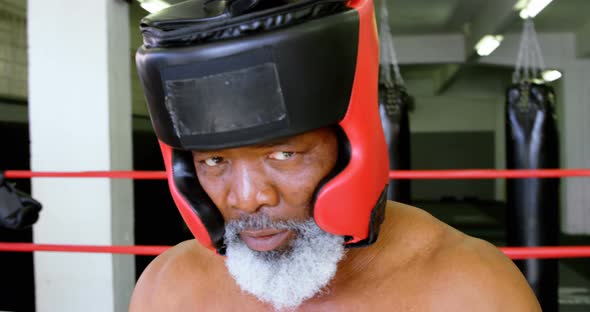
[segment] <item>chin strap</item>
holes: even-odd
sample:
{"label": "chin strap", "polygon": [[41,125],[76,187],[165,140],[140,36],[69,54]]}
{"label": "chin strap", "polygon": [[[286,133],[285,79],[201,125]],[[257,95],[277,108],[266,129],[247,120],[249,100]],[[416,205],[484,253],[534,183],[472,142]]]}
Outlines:
{"label": "chin strap", "polygon": [[[368,237],[361,241],[354,243],[349,243],[344,246],[350,248],[356,248],[365,247],[369,246],[373,244],[377,241],[381,226],[384,221],[385,217],[387,200],[387,186],[386,186],[378,200],[375,206],[371,212]],[[351,238],[348,237],[347,240]]]}

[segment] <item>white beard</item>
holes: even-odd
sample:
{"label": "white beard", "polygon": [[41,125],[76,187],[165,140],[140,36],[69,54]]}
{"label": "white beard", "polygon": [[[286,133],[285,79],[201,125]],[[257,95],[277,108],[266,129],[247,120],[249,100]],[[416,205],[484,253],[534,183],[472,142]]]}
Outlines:
{"label": "white beard", "polygon": [[[330,234],[325,232],[318,227],[312,218],[304,222],[282,221],[273,221],[264,215],[258,213],[236,221],[231,221],[226,225],[225,242],[227,246],[226,255],[226,266],[229,272],[243,291],[252,294],[260,300],[271,304],[276,310],[293,309],[322,291],[332,279],[336,272],[338,263],[343,257],[345,253],[344,244],[344,237]],[[296,232],[296,236],[287,250],[262,252],[251,250],[240,238],[238,233],[245,229],[269,229],[267,228],[284,229],[290,229]]]}

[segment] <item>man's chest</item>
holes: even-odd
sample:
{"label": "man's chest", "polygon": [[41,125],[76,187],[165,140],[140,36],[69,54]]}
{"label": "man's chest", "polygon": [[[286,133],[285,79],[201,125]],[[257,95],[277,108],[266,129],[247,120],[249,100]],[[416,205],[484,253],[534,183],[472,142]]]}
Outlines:
{"label": "man's chest", "polygon": [[[390,289],[365,289],[357,292],[337,294],[333,293],[323,295],[305,302],[292,312],[323,311],[417,311],[438,311],[430,309],[430,298],[420,296],[420,291],[412,292]],[[271,306],[262,302],[253,296],[238,289],[219,289],[211,290],[207,296],[200,295],[193,297],[183,296],[185,302],[179,302],[179,311],[238,311],[249,312],[274,311]]]}

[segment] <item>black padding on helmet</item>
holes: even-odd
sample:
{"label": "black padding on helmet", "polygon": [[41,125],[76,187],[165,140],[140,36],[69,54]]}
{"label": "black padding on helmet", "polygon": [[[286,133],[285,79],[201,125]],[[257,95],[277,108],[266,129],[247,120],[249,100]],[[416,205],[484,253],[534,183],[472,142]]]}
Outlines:
{"label": "black padding on helmet", "polygon": [[171,47],[218,41],[219,40],[241,37],[259,32],[272,30],[312,20],[348,10],[344,0],[308,0],[302,1],[268,0],[237,0],[233,1],[188,1],[150,15],[142,19],[141,26],[145,47]]}
{"label": "black padding on helmet", "polygon": [[[339,14],[330,15],[319,20],[312,20],[289,27],[263,32],[241,38],[193,45],[162,48],[141,47],[137,54],[138,72],[143,85],[153,126],[159,139],[174,148],[189,150],[209,150],[249,145],[300,134],[315,129],[339,123],[347,112],[355,76],[359,33],[359,14],[354,10],[346,10]],[[197,85],[212,76],[227,75],[263,65],[268,65],[274,68],[279,97],[274,91],[255,86],[266,86],[271,76],[267,75],[262,80],[250,81],[245,90],[270,93],[259,94],[255,97],[240,97],[241,111],[260,112],[259,123],[238,127],[224,127],[232,130],[216,132],[199,129],[178,130],[179,121],[191,120],[191,116],[175,117],[176,112],[205,112],[221,120],[238,121],[225,113],[235,106],[223,104],[210,107],[210,102],[219,98],[218,94],[211,95],[209,102],[205,96],[186,97],[195,108],[174,110],[176,97],[170,91],[169,84],[188,82]],[[284,106],[284,117],[276,114],[265,114],[268,105]],[[255,98],[265,97],[275,102],[263,104]],[[209,92],[210,89],[194,87],[194,92]],[[343,4],[343,1],[319,1],[319,3]],[[168,37],[161,30],[158,34],[162,40]],[[192,25],[178,30],[192,29]],[[180,103],[186,108],[188,103]],[[299,5],[310,1],[302,1]]]}
{"label": "black padding on helmet", "polygon": [[210,198],[205,192],[199,182],[197,177],[191,152],[177,150],[173,150],[172,157],[172,166],[174,181],[178,190],[182,195],[191,205],[205,227],[208,231],[213,245],[221,254],[224,249],[223,239],[224,231],[224,220],[222,215]]}

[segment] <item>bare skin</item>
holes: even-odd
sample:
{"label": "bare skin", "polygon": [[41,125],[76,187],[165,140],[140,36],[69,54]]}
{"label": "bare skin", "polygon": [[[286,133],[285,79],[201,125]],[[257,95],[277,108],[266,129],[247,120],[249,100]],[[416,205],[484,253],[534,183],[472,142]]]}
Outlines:
{"label": "bare skin", "polygon": [[[394,202],[387,202],[386,217],[377,242],[369,247],[349,250],[344,260],[339,263],[337,274],[323,293],[303,303],[295,311],[541,311],[538,303],[526,281],[512,262],[495,247],[481,240],[469,237],[446,225],[420,209]],[[247,147],[195,154],[195,163],[201,183],[227,221],[247,213],[263,212],[275,219],[304,219],[309,217],[308,203],[319,180],[329,172],[336,160],[336,138],[330,130],[322,129],[270,145]],[[223,257],[216,255],[193,239],[178,245],[156,258],[143,273],[133,294],[130,311],[272,311],[272,307],[241,291],[227,271]],[[289,243],[287,239],[278,249]]]}

